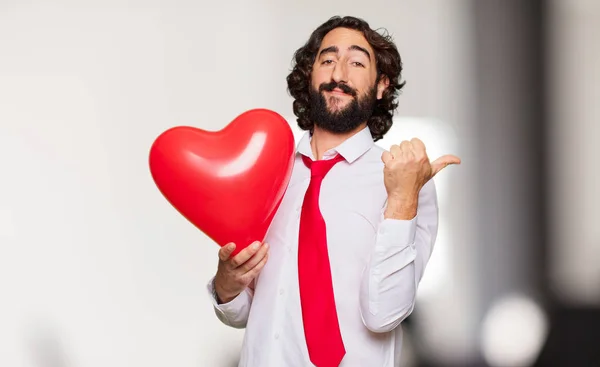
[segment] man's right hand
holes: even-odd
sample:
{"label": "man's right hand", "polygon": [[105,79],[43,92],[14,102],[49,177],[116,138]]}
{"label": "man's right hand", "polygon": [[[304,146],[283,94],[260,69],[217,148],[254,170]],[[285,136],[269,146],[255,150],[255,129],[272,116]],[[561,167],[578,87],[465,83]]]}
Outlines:
{"label": "man's right hand", "polygon": [[230,257],[236,247],[234,243],[230,243],[222,247],[219,251],[219,262],[214,284],[216,293],[220,303],[228,303],[248,287],[260,272],[267,261],[269,245],[265,243],[261,244],[258,240],[232,257]]}

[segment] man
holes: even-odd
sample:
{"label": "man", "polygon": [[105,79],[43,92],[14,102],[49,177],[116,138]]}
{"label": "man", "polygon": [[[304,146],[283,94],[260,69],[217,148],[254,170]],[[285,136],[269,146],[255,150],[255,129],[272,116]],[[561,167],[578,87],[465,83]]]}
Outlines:
{"label": "man", "polygon": [[405,85],[399,82],[402,66],[400,56],[391,39],[372,30],[365,21],[351,17],[334,17],[315,30],[306,44],[296,52],[294,68],[287,79],[299,125],[306,132],[298,145],[293,172],[287,191],[263,243],[257,242],[230,259],[235,243],[220,248],[218,271],[207,287],[214,300],[215,313],[223,323],[236,328],[247,328],[239,366],[258,367],[278,367],[313,366],[322,367],[399,366],[402,338],[401,323],[413,310],[417,288],[433,248],[438,228],[438,211],[433,176],[447,165],[461,163],[456,156],[444,156],[430,164],[421,140],[405,141],[385,151],[373,144],[391,128],[398,91]]}

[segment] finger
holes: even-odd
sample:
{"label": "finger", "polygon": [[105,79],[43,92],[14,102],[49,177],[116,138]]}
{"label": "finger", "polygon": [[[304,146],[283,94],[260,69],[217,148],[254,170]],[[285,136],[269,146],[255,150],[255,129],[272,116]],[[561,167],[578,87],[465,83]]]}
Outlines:
{"label": "finger", "polygon": [[395,145],[395,144],[391,146],[390,151],[392,158],[392,159],[396,157],[400,157],[401,155],[401,150],[399,145]]}
{"label": "finger", "polygon": [[254,268],[262,259],[267,254],[269,247],[268,243],[264,243],[256,254],[254,255],[240,267],[240,271],[247,272]]}
{"label": "finger", "polygon": [[261,245],[260,241],[254,241],[251,245],[243,249],[239,253],[229,260],[231,265],[235,268],[239,267],[245,263],[249,259],[259,250]]}
{"label": "finger", "polygon": [[411,141],[412,148],[416,158],[424,158],[427,156],[426,152],[426,148],[424,144],[421,140],[417,138],[412,138]]}
{"label": "finger", "polygon": [[255,267],[245,274],[245,277],[248,277],[248,279],[255,279],[260,272],[263,268],[267,261],[269,256],[268,251],[265,256],[259,261]]}
{"label": "finger", "polygon": [[403,141],[400,145],[403,157],[410,159],[414,157],[414,154],[412,146],[410,142],[408,141]]}
{"label": "finger", "polygon": [[381,158],[383,163],[387,165],[393,158],[392,154],[388,151],[384,151],[382,154]]}
{"label": "finger", "polygon": [[432,172],[432,176],[436,175],[441,170],[449,165],[454,164],[460,164],[461,162],[460,158],[457,157],[453,155],[445,155],[432,162],[431,164]]}
{"label": "finger", "polygon": [[419,149],[426,150],[424,143],[419,139],[418,138],[414,138],[410,141],[413,147],[413,149],[415,148]]}
{"label": "finger", "polygon": [[236,247],[237,246],[233,243],[228,243],[219,250],[218,254],[221,261],[227,261],[235,249]]}

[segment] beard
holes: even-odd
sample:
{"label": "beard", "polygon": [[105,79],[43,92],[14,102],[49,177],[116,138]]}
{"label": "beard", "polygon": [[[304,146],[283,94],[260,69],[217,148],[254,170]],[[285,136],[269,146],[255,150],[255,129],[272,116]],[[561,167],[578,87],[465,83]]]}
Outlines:
{"label": "beard", "polygon": [[[346,133],[354,130],[361,124],[367,121],[372,116],[376,103],[376,88],[372,87],[364,96],[358,97],[356,90],[345,84],[340,84],[334,81],[321,84],[318,91],[311,87],[309,88],[310,100],[310,111],[309,118],[315,125],[327,131],[334,133]],[[342,99],[334,96],[325,97],[324,91],[331,91],[336,88],[338,88],[354,98],[345,106],[332,111],[327,102],[334,108],[342,103]]]}

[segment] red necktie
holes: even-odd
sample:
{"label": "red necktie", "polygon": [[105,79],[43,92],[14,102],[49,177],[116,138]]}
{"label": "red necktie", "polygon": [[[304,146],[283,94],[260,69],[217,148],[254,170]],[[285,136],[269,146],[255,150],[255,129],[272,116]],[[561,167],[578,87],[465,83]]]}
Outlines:
{"label": "red necktie", "polygon": [[313,161],[306,156],[302,156],[304,162],[311,170],[311,180],[304,199],[300,221],[298,259],[298,271],[300,296],[305,337],[310,358],[315,367],[338,367],[345,354],[345,350],[340,332],[334,296],[327,245],[326,232],[326,225],[319,208],[319,196],[321,184],[324,177],[333,166],[345,158],[338,155],[332,159]]}

